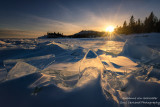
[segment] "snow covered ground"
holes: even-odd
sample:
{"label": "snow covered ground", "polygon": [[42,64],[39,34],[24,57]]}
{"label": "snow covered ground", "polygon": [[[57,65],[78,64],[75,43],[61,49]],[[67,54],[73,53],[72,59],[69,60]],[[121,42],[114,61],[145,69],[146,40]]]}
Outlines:
{"label": "snow covered ground", "polygon": [[149,34],[140,34],[115,36],[109,40],[106,38],[87,38],[75,39],[69,38],[61,39],[1,39],[0,42],[0,103],[1,107],[52,107],[50,106],[59,107],[118,107],[116,106],[124,107],[137,107],[156,106],[160,105],[160,39],[160,34],[154,33]]}

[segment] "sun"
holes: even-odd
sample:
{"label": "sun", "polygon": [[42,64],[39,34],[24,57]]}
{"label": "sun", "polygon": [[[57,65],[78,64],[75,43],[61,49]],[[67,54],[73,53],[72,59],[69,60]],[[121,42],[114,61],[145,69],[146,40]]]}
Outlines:
{"label": "sun", "polygon": [[113,26],[109,26],[106,28],[106,32],[108,32],[112,33],[114,31],[114,27]]}

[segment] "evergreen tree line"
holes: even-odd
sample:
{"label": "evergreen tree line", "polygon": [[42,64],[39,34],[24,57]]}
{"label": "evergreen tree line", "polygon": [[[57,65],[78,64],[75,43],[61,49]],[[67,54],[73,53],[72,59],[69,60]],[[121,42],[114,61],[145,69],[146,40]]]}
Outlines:
{"label": "evergreen tree line", "polygon": [[59,33],[58,31],[58,33],[54,32],[55,33],[47,32],[47,38],[53,38],[64,37],[63,33]]}
{"label": "evergreen tree line", "polygon": [[160,32],[160,19],[159,19],[155,16],[153,12],[151,12],[149,16],[144,19],[146,20],[142,21],[143,20],[139,19],[136,21],[133,15],[131,17],[128,24],[127,25],[127,21],[124,21],[123,26],[118,27],[115,29],[116,33],[121,34],[127,34],[142,33],[147,33],[156,32]]}

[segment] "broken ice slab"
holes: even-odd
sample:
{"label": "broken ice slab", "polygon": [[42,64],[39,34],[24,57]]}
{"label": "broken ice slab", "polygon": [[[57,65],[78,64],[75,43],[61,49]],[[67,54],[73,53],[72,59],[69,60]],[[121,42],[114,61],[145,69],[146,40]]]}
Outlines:
{"label": "broken ice slab", "polygon": [[99,75],[99,69],[98,69],[95,67],[89,67],[83,70],[83,74],[81,75],[76,85],[76,87],[83,87],[81,86],[85,85],[93,80],[94,80],[98,79]]}
{"label": "broken ice slab", "polygon": [[51,77],[59,77],[60,75],[61,79],[66,80],[64,79],[74,78],[74,76],[78,74],[79,76],[79,71],[80,61],[72,63],[60,63],[52,64],[43,70],[39,71],[42,73],[46,75],[49,75]]}
{"label": "broken ice slab", "polygon": [[39,69],[43,69],[54,62],[55,61],[54,57],[55,59],[55,55],[51,54],[48,55],[40,56],[27,58],[23,59],[14,59],[4,60],[4,63],[3,61],[5,68],[6,66],[6,68],[8,72],[11,68],[12,70],[13,65],[14,67],[17,62],[25,62],[34,66],[38,68]]}
{"label": "broken ice slab", "polygon": [[76,87],[80,87],[84,86],[84,85],[89,83],[93,80],[94,80],[98,79],[99,75],[102,71],[103,69],[103,65],[100,60],[97,56],[95,52],[91,50],[89,50],[86,54],[83,59],[77,62],[71,63],[58,63],[52,64],[43,70],[40,71],[40,72],[43,76],[42,78],[38,79],[35,83],[30,86],[32,87],[43,86],[51,84],[53,84],[63,89],[72,89]]}
{"label": "broken ice slab", "polygon": [[48,85],[53,84],[59,87],[59,86],[64,89],[65,88],[70,88],[74,87],[74,86],[77,82],[77,81],[79,78],[79,62],[75,62],[77,63],[60,63],[52,64],[43,70],[40,71],[40,72],[42,75],[42,77],[41,77],[34,82],[34,83],[30,85],[31,88],[44,86]]}
{"label": "broken ice slab", "polygon": [[0,68],[0,82],[4,81],[6,79],[7,73],[6,69],[4,68]]}
{"label": "broken ice slab", "polygon": [[86,59],[95,58],[98,56],[93,52],[94,51],[89,50],[86,56]]}
{"label": "broken ice slab", "polygon": [[126,41],[126,42],[121,53],[119,55],[125,56],[129,56],[131,58],[137,59],[141,61],[142,62],[147,62],[154,59],[157,59],[160,55],[159,51],[153,49],[144,44],[140,43],[137,43],[131,39],[132,40]]}
{"label": "broken ice slab", "polygon": [[104,70],[104,67],[101,61],[95,52],[91,50],[89,50],[81,61],[80,64],[80,69],[79,70],[80,74],[84,72],[82,71],[87,68],[94,67],[92,68],[97,68],[100,72],[103,68]]}
{"label": "broken ice slab", "polygon": [[7,76],[6,79],[7,80],[9,80],[19,78],[30,74],[34,73],[38,71],[38,68],[35,67],[27,63],[23,62],[17,62],[15,66],[9,71]]}

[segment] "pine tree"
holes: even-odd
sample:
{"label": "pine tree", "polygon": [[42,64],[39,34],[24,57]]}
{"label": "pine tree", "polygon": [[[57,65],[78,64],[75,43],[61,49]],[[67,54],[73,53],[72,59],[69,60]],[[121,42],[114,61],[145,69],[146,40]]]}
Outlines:
{"label": "pine tree", "polygon": [[141,33],[142,32],[141,27],[141,21],[142,20],[138,19],[136,27],[136,33]]}
{"label": "pine tree", "polygon": [[136,22],[134,16],[132,15],[129,21],[129,22],[128,26],[126,21],[125,20],[122,27],[120,26],[121,27],[117,27],[116,32],[122,34],[126,34],[141,33],[145,33],[156,32],[160,32],[160,18],[158,21],[158,19],[154,14],[152,11],[149,16],[145,18],[144,22],[142,22],[139,18]]}
{"label": "pine tree", "polygon": [[149,32],[153,32],[154,28],[154,15],[152,11],[148,18],[148,28]]}
{"label": "pine tree", "polygon": [[135,31],[135,20],[133,14],[130,19],[129,26],[129,33],[134,33]]}
{"label": "pine tree", "polygon": [[160,19],[159,19],[156,24],[156,31],[159,32],[160,32]]}
{"label": "pine tree", "polygon": [[124,21],[123,26],[123,28],[127,27],[127,23],[128,22]]}
{"label": "pine tree", "polygon": [[157,17],[155,16],[153,12],[152,11],[147,19],[146,17],[145,24],[145,28],[147,33],[154,32],[156,31],[156,24],[158,21]]}
{"label": "pine tree", "polygon": [[135,26],[135,20],[133,14],[130,19],[129,26],[131,27]]}

